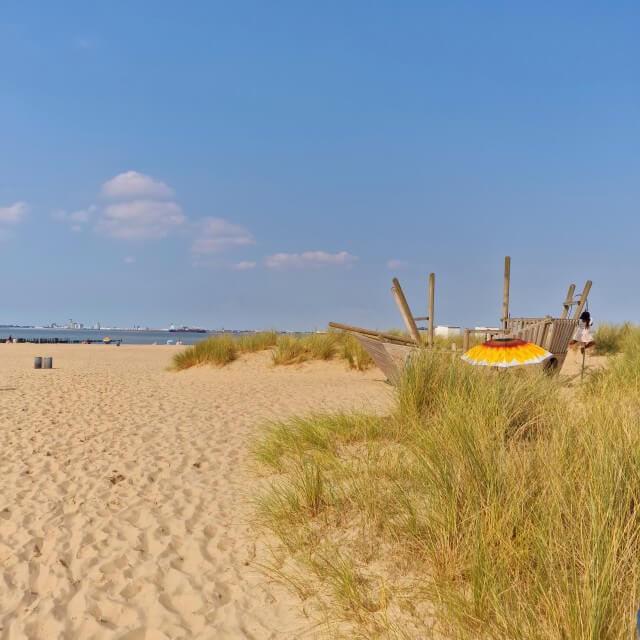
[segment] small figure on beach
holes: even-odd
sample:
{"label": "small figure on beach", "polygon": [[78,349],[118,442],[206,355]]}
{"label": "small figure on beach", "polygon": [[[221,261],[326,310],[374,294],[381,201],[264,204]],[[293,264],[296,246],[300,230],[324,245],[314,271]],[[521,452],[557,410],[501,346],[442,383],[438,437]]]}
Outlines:
{"label": "small figure on beach", "polygon": [[584,354],[585,350],[595,345],[595,342],[590,330],[593,324],[589,311],[584,311],[580,316],[578,326],[570,343],[570,345],[580,345],[580,352]]}

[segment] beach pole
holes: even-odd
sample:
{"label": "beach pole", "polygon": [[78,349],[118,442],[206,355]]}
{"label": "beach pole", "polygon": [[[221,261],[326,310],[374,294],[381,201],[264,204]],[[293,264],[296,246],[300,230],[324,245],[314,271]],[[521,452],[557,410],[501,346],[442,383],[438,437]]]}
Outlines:
{"label": "beach pole", "polygon": [[52,357],[45,357],[43,363],[43,369],[52,369]]}
{"label": "beach pole", "polygon": [[435,273],[431,272],[429,276],[429,296],[428,319],[428,346],[433,348],[434,342],[434,306],[435,284]]}
{"label": "beach pole", "polygon": [[570,284],[565,301],[563,304],[563,310],[561,315],[561,319],[566,319],[568,314],[569,313],[575,290],[575,284]]}
{"label": "beach pole", "polygon": [[34,360],[34,368],[37,369],[41,369],[42,367],[42,357],[35,357]]}
{"label": "beach pole", "polygon": [[504,263],[504,271],[503,294],[502,319],[502,329],[507,330],[507,325],[509,313],[509,300],[510,278],[510,268],[511,260],[510,256],[505,256]]}
{"label": "beach pole", "polygon": [[465,353],[469,350],[470,336],[470,329],[466,329],[464,330],[463,339],[463,344],[462,348]]}
{"label": "beach pole", "polygon": [[418,345],[422,344],[422,339],[419,332],[399,282],[397,278],[393,278],[393,283],[392,292],[395,300],[409,333],[413,339]]}

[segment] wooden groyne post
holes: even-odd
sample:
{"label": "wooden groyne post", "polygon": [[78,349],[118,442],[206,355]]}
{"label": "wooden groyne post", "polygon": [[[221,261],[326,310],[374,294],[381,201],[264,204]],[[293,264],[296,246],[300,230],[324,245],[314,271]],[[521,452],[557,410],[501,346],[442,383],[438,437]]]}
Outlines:
{"label": "wooden groyne post", "polygon": [[434,307],[435,285],[435,273],[431,272],[429,276],[429,289],[428,312],[428,346],[433,348],[434,342]]}
{"label": "wooden groyne post", "polygon": [[509,316],[509,299],[510,277],[510,268],[511,260],[510,256],[505,256],[504,265],[503,299],[502,312],[502,329],[506,330]]}

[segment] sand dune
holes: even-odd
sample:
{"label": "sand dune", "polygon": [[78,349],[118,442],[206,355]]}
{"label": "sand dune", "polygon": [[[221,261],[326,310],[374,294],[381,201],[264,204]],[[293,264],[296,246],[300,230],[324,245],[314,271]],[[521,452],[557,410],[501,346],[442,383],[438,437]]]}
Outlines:
{"label": "sand dune", "polygon": [[[194,369],[176,374],[165,370],[175,346],[0,345],[0,350],[0,566],[0,639],[119,638],[130,640],[173,638],[252,639],[313,637],[310,621],[304,615],[299,601],[276,585],[268,584],[256,566],[255,538],[247,523],[253,478],[247,468],[247,442],[264,421],[307,410],[361,407],[384,409],[389,400],[380,372],[350,373],[340,363],[313,363],[294,368],[271,368],[267,352],[245,356],[225,369]],[[53,371],[32,369],[34,355],[54,356]]]}

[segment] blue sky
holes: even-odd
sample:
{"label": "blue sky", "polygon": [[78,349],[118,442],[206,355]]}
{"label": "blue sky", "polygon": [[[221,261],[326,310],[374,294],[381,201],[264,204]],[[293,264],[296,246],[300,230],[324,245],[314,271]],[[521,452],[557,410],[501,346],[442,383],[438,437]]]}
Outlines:
{"label": "blue sky", "polygon": [[525,316],[559,312],[568,284],[594,280],[590,308],[596,320],[639,320],[640,87],[638,80],[640,9],[636,2],[279,2],[20,2],[4,0],[0,28],[0,259],[3,275],[0,323],[43,323],[73,318],[86,323],[163,326],[173,323],[214,327],[303,329],[324,326],[330,319],[375,328],[401,324],[390,293],[391,278],[398,275],[416,315],[425,315],[427,274],[436,271],[436,323],[465,325],[494,324],[500,315],[502,256],[512,255],[512,314]]}

